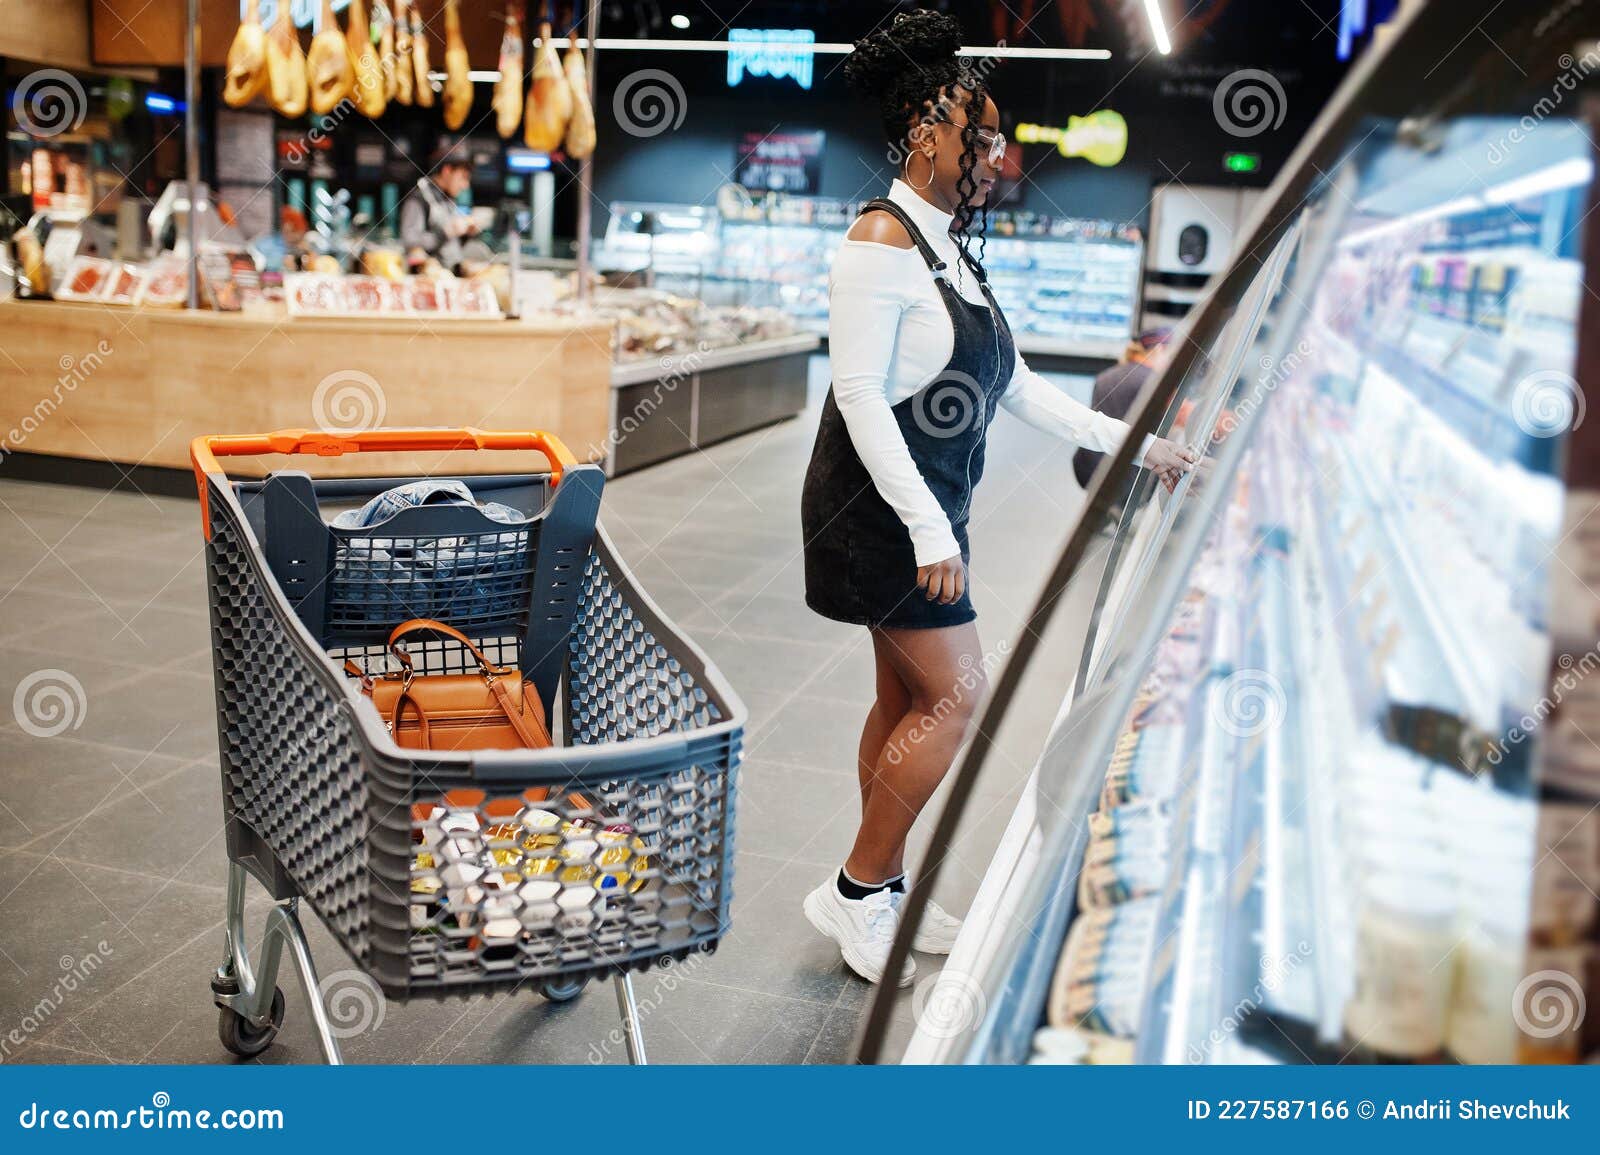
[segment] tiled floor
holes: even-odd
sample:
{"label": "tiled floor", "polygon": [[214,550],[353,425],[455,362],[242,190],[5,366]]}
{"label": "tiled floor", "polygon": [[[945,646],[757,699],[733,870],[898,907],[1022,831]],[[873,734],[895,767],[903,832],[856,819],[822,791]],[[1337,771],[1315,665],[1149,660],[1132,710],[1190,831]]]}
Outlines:
{"label": "tiled floor", "polygon": [[[32,1062],[225,1062],[207,981],[221,954],[225,863],[198,521],[192,501],[4,480],[0,479],[0,929],[0,1060]],[[855,823],[854,741],[870,695],[871,661],[864,631],[819,620],[802,605],[797,492],[816,421],[816,413],[612,483],[602,518],[646,588],[704,645],[748,703],[752,717],[741,784],[733,930],[716,955],[636,978],[650,1056],[656,1062],[846,1062],[871,993],[802,919],[801,896],[842,859]],[[343,1041],[349,1061],[623,1062],[611,992],[595,988],[571,1004],[548,1004],[535,994],[384,1006],[381,1022]],[[1065,536],[1081,497],[1070,471],[1070,451],[1005,418],[992,429],[989,473],[973,518],[976,596],[986,643],[1011,635]],[[970,897],[1020,780],[985,784],[977,825],[939,897],[958,910]],[[288,1020],[265,1062],[305,1062],[318,1058],[296,982],[285,969]],[[351,965],[311,916],[312,947],[325,977]],[[66,671],[84,688],[48,715],[51,671]],[[36,702],[33,730],[70,720],[58,736],[33,736],[12,707],[20,692]]]}

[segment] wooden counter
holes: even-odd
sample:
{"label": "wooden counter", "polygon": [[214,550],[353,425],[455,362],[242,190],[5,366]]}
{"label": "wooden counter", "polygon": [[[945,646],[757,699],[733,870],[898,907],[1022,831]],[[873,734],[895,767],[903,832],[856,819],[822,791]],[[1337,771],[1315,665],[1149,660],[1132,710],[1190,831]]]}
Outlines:
{"label": "wooden counter", "polygon": [[[0,300],[0,476],[5,453],[45,454],[137,465],[188,468],[188,441],[198,434],[255,433],[285,428],[471,425],[489,429],[546,429],[559,435],[582,460],[605,459],[612,409],[610,322],[559,319],[533,322],[367,318],[320,319]],[[536,471],[544,465],[538,454],[450,454],[446,456],[386,454],[302,462],[315,476],[392,475],[439,471],[445,459],[459,473]],[[229,466],[242,475],[285,467],[283,458],[238,459]]]}

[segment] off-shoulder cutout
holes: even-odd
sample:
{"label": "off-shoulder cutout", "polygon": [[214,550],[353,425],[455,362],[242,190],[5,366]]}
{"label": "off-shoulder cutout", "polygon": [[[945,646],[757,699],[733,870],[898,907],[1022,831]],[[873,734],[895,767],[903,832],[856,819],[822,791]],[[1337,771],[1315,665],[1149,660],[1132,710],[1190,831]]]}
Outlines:
{"label": "off-shoulder cutout", "polygon": [[883,210],[874,210],[861,216],[852,226],[846,235],[851,240],[878,244],[904,250],[913,249],[913,242],[909,233],[903,224],[891,214]]}

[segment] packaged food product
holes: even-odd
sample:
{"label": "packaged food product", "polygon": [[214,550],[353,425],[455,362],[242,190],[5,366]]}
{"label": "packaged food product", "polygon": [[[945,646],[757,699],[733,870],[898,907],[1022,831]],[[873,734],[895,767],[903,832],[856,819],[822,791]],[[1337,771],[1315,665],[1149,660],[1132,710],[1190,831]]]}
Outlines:
{"label": "packaged food product", "polygon": [[474,279],[455,279],[441,282],[439,287],[443,309],[455,315],[492,317],[501,316],[499,303],[492,286],[482,281]]}
{"label": "packaged food product", "polygon": [[1134,1051],[1132,1042],[1072,1028],[1044,1027],[1035,1032],[1032,1053],[1027,1061],[1031,1065],[1127,1065],[1133,1063]]}
{"label": "packaged food product", "polygon": [[1052,981],[1048,1004],[1048,1020],[1052,1026],[1084,1029],[1123,1038],[1137,1037],[1145,974],[1149,966],[1160,902],[1159,898],[1138,898],[1116,906],[1083,910],[1072,924]]}
{"label": "packaged food product", "polygon": [[112,262],[99,258],[78,255],[71,261],[53,294],[60,300],[101,300],[113,274]]}
{"label": "packaged food product", "polygon": [[1523,973],[1526,928],[1520,916],[1524,902],[1504,893],[1494,896],[1504,902],[1482,903],[1467,927],[1456,953],[1457,970],[1448,1022],[1446,1048],[1460,1062],[1483,1064],[1508,1064],[1516,1061],[1515,991]]}
{"label": "packaged food product", "polygon": [[187,261],[172,254],[165,254],[150,262],[137,304],[143,307],[161,307],[174,308],[181,307],[186,303],[188,288]]}
{"label": "packaged food product", "polygon": [[519,819],[523,827],[530,831],[542,831],[555,829],[559,827],[561,823],[560,816],[551,811],[537,807],[528,806],[522,812]]}
{"label": "packaged food product", "polygon": [[414,312],[425,313],[435,313],[441,310],[441,303],[436,282],[425,278],[413,277],[406,281],[404,300],[408,309]]}
{"label": "packaged food product", "polygon": [[510,823],[497,823],[484,829],[482,833],[485,840],[492,845],[499,844],[516,844],[523,836],[523,831],[520,824]]}
{"label": "packaged food product", "polygon": [[558,833],[550,832],[525,835],[521,844],[524,851],[531,853],[540,853],[551,854],[561,847],[564,838]]}
{"label": "packaged food product", "polygon": [[285,295],[291,315],[317,315],[340,314],[346,311],[342,276],[316,273],[298,273],[285,275]]}
{"label": "packaged food product", "polygon": [[1361,883],[1356,920],[1354,990],[1343,1011],[1346,1035],[1388,1056],[1418,1058],[1435,1055],[1443,1048],[1455,974],[1453,958],[1457,942],[1456,897],[1452,884],[1408,868],[1398,868],[1385,872],[1372,872]]}
{"label": "packaged food product", "polygon": [[350,311],[365,313],[391,313],[403,311],[404,307],[403,301],[391,282],[383,278],[372,276],[351,276],[344,278],[343,298]]}
{"label": "packaged food product", "polygon": [[131,305],[137,301],[144,276],[143,267],[134,264],[118,263],[114,268],[110,276],[102,299],[108,304]]}
{"label": "packaged food product", "polygon": [[363,271],[369,275],[397,282],[403,280],[405,275],[405,266],[403,254],[394,249],[371,248],[364,252],[361,259]]}
{"label": "packaged food product", "polygon": [[599,843],[592,839],[568,837],[561,848],[562,857],[568,862],[585,863],[594,860],[599,847]]}

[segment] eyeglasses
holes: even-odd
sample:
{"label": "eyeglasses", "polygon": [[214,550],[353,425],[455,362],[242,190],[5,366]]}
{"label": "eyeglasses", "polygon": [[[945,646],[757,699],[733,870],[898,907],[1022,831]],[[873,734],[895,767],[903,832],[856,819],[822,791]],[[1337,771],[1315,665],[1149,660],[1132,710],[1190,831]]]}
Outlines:
{"label": "eyeglasses", "polygon": [[[987,163],[993,167],[1000,167],[1006,154],[1008,142],[1002,133],[979,127],[975,129],[975,137],[979,144],[988,150]],[[947,112],[940,110],[936,115],[936,119],[952,126],[965,130],[969,125],[952,120]]]}

